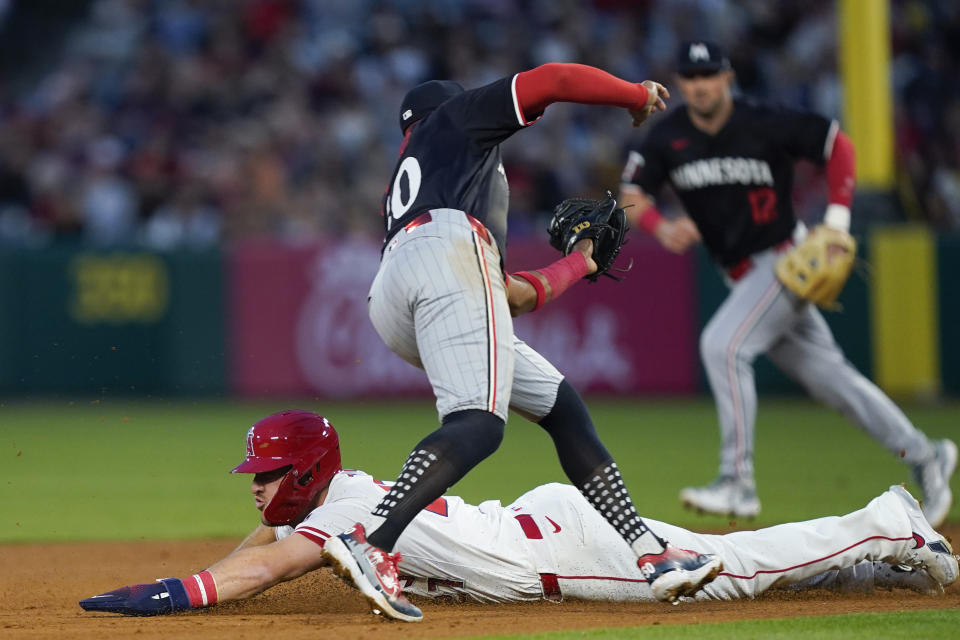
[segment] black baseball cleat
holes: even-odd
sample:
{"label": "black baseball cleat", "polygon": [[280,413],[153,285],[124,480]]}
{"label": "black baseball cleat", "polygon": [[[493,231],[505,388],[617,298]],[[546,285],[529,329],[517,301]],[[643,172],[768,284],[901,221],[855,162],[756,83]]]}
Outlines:
{"label": "black baseball cleat", "polygon": [[403,595],[398,575],[397,566],[401,559],[400,553],[389,554],[367,542],[364,527],[359,523],[347,531],[327,540],[323,549],[323,556],[336,575],[361,592],[367,600],[375,614],[381,614],[389,618],[409,622],[418,622],[422,620],[422,611],[407,600]]}
{"label": "black baseball cleat", "polygon": [[693,595],[716,577],[723,568],[723,562],[716,556],[678,548],[668,543],[660,554],[646,554],[638,559],[637,563],[641,572],[647,580],[656,600],[677,604],[680,597]]}

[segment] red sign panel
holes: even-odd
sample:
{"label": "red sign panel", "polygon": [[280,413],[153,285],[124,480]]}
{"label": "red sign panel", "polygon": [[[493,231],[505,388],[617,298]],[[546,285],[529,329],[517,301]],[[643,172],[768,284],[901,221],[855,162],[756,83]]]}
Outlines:
{"label": "red sign panel", "polygon": [[[228,319],[232,390],[246,396],[302,395],[343,398],[431,395],[426,377],[383,346],[367,317],[366,293],[379,265],[379,241],[356,238],[293,247],[274,241],[251,241],[235,246],[229,257]],[[594,284],[578,283],[557,301],[532,314],[515,319],[515,333],[553,362],[580,391],[622,394],[693,392],[698,372],[693,258],[668,254],[652,242],[637,238],[625,246],[620,264],[633,260],[633,269],[621,284],[605,278]],[[527,240],[510,243],[508,270],[542,267],[558,257],[545,241]]]}

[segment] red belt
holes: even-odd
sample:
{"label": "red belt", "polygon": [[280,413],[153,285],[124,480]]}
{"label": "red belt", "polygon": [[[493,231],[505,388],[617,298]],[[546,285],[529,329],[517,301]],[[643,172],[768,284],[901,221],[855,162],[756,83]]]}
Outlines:
{"label": "red belt", "polygon": [[[740,280],[751,270],[754,265],[751,257],[747,257],[730,267],[726,269],[726,273],[729,278],[735,282]],[[772,247],[777,253],[781,252],[793,245],[792,239],[788,239]]]}
{"label": "red belt", "polygon": [[[489,233],[485,226],[478,220],[468,214],[464,213],[474,231],[488,244],[492,244]],[[430,211],[423,213],[407,224],[404,228],[407,233],[418,227],[431,222],[433,217]]]}
{"label": "red belt", "polygon": [[558,577],[556,574],[546,573],[541,573],[540,576],[543,595],[546,600],[557,602],[562,601],[563,597],[559,586]]}

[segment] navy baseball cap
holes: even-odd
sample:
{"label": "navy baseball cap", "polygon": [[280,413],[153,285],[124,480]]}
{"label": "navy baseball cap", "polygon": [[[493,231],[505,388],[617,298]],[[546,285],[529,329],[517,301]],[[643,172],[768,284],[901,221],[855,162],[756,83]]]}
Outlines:
{"label": "navy baseball cap", "polygon": [[459,94],[464,92],[463,86],[453,81],[435,80],[422,83],[410,90],[403,99],[400,110],[399,121],[401,131],[405,131],[411,124],[423,118],[447,100]]}
{"label": "navy baseball cap", "polygon": [[703,41],[689,41],[683,43],[678,50],[676,66],[677,73],[681,75],[707,75],[731,68],[729,60],[719,46],[713,42]]}

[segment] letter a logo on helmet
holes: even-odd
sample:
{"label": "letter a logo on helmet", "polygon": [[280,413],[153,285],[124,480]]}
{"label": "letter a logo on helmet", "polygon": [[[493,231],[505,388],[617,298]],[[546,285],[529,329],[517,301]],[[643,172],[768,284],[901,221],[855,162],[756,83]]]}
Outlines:
{"label": "letter a logo on helmet", "polygon": [[289,467],[274,496],[263,510],[263,519],[272,525],[284,525],[300,522],[316,497],[338,471],[342,469],[338,435],[327,419],[312,412],[296,410],[285,410],[266,417],[254,424],[247,433],[245,460],[230,473],[261,473]]}

